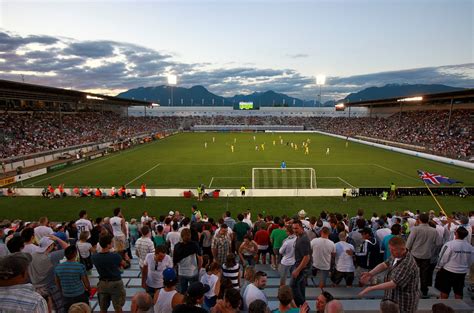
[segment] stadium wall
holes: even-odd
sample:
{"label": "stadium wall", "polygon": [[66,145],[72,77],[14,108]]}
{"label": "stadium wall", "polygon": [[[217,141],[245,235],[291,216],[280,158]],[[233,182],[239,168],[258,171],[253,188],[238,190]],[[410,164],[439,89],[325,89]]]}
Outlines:
{"label": "stadium wall", "polygon": [[[404,104],[402,107],[402,112],[425,111],[443,111],[450,110],[451,106],[450,104],[409,104],[411,105]],[[376,117],[388,117],[392,115],[396,114],[400,112],[400,106],[398,105],[391,106],[375,107],[370,108],[371,116]],[[454,110],[466,109],[467,110],[474,110],[474,103],[464,103],[460,104],[454,104],[453,109]]]}
{"label": "stadium wall", "polygon": [[[410,150],[391,146],[372,142],[367,141],[350,137],[349,136],[348,140],[354,142],[376,147],[396,152],[427,159],[443,163],[457,166],[469,169],[474,169],[474,163],[467,162],[434,155]],[[338,135],[321,131],[314,131],[317,133],[346,140],[347,137],[345,136]]]}
{"label": "stadium wall", "polygon": [[[146,108],[146,116],[157,116],[161,117],[168,116],[186,117],[197,116],[245,116],[259,116],[263,117],[267,116],[284,117],[349,117],[349,110],[341,111],[335,111],[335,107],[262,107],[258,110],[235,110],[231,107],[157,107],[153,108]],[[350,115],[360,117],[369,116],[369,109],[364,107],[358,107],[356,108],[351,108]],[[129,109],[129,116],[145,116],[145,107],[135,106]]]}

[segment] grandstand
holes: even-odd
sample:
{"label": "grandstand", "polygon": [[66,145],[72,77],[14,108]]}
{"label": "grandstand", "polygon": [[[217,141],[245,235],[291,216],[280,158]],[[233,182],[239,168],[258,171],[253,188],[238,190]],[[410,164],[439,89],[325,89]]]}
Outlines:
{"label": "grandstand", "polygon": [[[2,133],[1,160],[3,169],[0,181],[4,197],[0,197],[1,215],[16,222],[5,221],[1,228],[20,233],[26,221],[33,221],[46,214],[51,219],[53,227],[64,223],[72,234],[79,209],[91,208],[91,218],[109,216],[113,208],[121,206],[131,224],[147,209],[154,218],[152,222],[138,222],[139,227],[147,223],[157,238],[160,215],[186,228],[186,220],[176,216],[196,202],[195,198],[184,198],[185,192],[197,193],[196,187],[204,184],[211,199],[205,198],[200,210],[217,221],[225,210],[234,216],[245,208],[252,212],[252,223],[258,213],[269,216],[263,231],[278,224],[272,217],[279,217],[290,225],[297,214],[319,235],[323,225],[340,222],[354,233],[360,233],[352,224],[356,208],[364,207],[379,215],[367,218],[366,226],[378,230],[379,220],[387,219],[385,228],[399,220],[414,227],[418,213],[436,207],[422,182],[417,176],[417,168],[437,172],[464,182],[456,187],[432,188],[435,194],[442,196],[446,211],[457,210],[450,216],[458,225],[467,217],[458,211],[472,211],[472,201],[459,197],[462,185],[471,195],[474,191],[473,166],[471,150],[474,90],[446,94],[424,95],[420,103],[405,102],[402,98],[368,102],[346,103],[344,112],[331,108],[263,108],[258,111],[240,111],[229,108],[195,107],[156,107],[150,102],[131,100],[34,85],[0,81],[0,102]],[[378,312],[381,299],[386,295],[381,291],[371,292],[361,300],[362,287],[343,288],[328,287],[324,289],[341,302],[345,312]],[[443,303],[462,313],[473,311],[468,288],[472,283],[472,274],[466,278],[465,299],[437,299],[441,292],[432,286],[418,305],[418,312],[431,312],[432,304]],[[132,297],[143,290],[143,282],[135,247],[130,245],[133,258],[121,275],[126,294],[123,312],[131,312]],[[276,309],[279,304],[280,275],[275,269],[275,260],[268,256],[268,264],[258,264],[255,269],[264,271],[268,278],[265,293],[270,309]],[[320,294],[318,275],[309,275],[306,296],[314,313],[314,298]],[[377,197],[389,188],[390,181],[398,185],[398,199],[383,202]],[[96,286],[101,275],[96,268],[89,273],[90,284]],[[446,215],[430,213],[432,218],[443,229]],[[109,196],[113,186],[125,188],[125,196]],[[93,311],[99,311],[98,296],[94,295],[89,303]],[[84,196],[85,189],[93,195],[98,187],[104,195]],[[351,198],[347,203],[340,200],[344,189]],[[147,184],[146,197],[142,197],[141,186]],[[283,160],[289,165],[285,170],[279,167]],[[244,197],[240,192],[243,185],[248,188]],[[211,226],[222,226],[228,219]],[[39,223],[33,222],[27,227],[37,227]],[[67,196],[57,192],[62,187]],[[93,225],[101,230],[104,224]],[[405,228],[403,238],[409,238]]]}

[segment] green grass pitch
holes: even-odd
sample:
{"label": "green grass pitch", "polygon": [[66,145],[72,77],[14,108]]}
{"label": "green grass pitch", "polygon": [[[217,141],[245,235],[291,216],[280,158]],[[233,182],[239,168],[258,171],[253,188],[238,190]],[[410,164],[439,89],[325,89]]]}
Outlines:
{"label": "green grass pitch", "polygon": [[[287,133],[182,133],[165,139],[57,171],[23,182],[23,186],[45,186],[49,183],[56,185],[63,183],[69,186],[111,187],[126,184],[130,187],[138,187],[144,181],[150,188],[180,188],[193,190],[202,183],[213,188],[239,187],[243,184],[251,186],[252,167],[279,167],[282,160],[286,161],[288,167],[315,168],[318,188],[369,187],[388,187],[392,181],[399,186],[424,186],[417,176],[417,169],[438,173],[463,181],[465,186],[472,186],[474,182],[474,171],[355,143],[349,143],[346,149],[346,141],[323,135],[300,133],[293,134]],[[439,210],[431,197],[405,197],[391,201],[382,201],[377,197],[362,197],[343,202],[340,197],[292,197],[288,198],[229,198],[209,199],[199,204],[202,211],[214,217],[220,217],[224,211],[229,210],[235,213],[249,210],[255,214],[260,213],[279,215],[292,215],[304,208],[309,214],[318,214],[322,210],[347,213],[353,216],[358,208],[364,208],[368,214],[375,212],[382,213],[406,210]],[[170,210],[180,210],[189,215],[191,205],[196,203],[196,199],[172,198],[159,198],[116,200],[82,199],[67,198],[50,200],[39,197],[20,197],[14,198],[0,197],[0,218],[34,220],[46,214],[52,220],[74,220],[81,209],[88,209],[90,217],[110,216],[114,207],[123,207],[126,218],[139,217],[144,209],[156,216],[164,214]],[[474,210],[472,198],[463,199],[447,196],[437,198],[447,212]],[[309,155],[305,155],[300,143],[310,138]],[[298,150],[291,149],[286,142],[298,143]],[[330,154],[326,157],[326,150],[329,146]],[[284,145],[279,143],[281,135]],[[260,151],[254,151],[257,144]],[[264,142],[265,150],[260,149]],[[234,153],[230,151],[234,144]]]}
{"label": "green grass pitch", "polygon": [[[462,181],[467,185],[474,185],[474,171],[351,142],[346,146],[346,141],[323,135],[302,133],[183,133],[159,141],[71,167],[26,181],[22,185],[29,187],[45,186],[49,183],[56,185],[63,183],[67,186],[97,186],[110,187],[125,184],[129,187],[139,187],[143,181],[151,188],[196,188],[200,183],[213,188],[237,188],[244,184],[251,187],[252,168],[263,167],[278,168],[283,159],[289,168],[315,168],[318,188],[371,187],[386,187],[392,182],[399,186],[423,186],[422,181],[418,178],[416,170],[420,169],[445,175]],[[302,142],[310,139],[309,154],[305,156]],[[286,142],[292,142],[298,144],[298,150],[292,149]],[[330,154],[326,155],[326,148],[330,148]],[[280,136],[284,143],[280,145]],[[234,153],[230,151],[234,144]],[[257,145],[259,150],[254,150]]]}

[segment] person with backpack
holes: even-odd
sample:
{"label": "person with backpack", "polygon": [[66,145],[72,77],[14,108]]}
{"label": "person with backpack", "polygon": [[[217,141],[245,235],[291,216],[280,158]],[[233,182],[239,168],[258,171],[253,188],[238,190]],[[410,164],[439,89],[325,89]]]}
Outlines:
{"label": "person with backpack", "polygon": [[82,231],[79,236],[79,240],[77,243],[77,249],[79,253],[80,261],[85,267],[86,271],[90,271],[93,267],[92,259],[91,256],[93,252],[94,254],[96,250],[87,240],[90,235],[89,231]]}

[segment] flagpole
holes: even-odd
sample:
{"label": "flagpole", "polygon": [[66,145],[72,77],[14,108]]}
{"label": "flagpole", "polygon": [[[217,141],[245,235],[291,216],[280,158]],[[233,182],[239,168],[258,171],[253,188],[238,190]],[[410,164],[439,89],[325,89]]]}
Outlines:
{"label": "flagpole", "polygon": [[430,193],[432,197],[437,204],[443,214],[447,217],[448,217],[448,216],[444,210],[441,205],[436,198],[435,195],[434,195],[429,187],[426,182],[424,182],[426,187]]}

